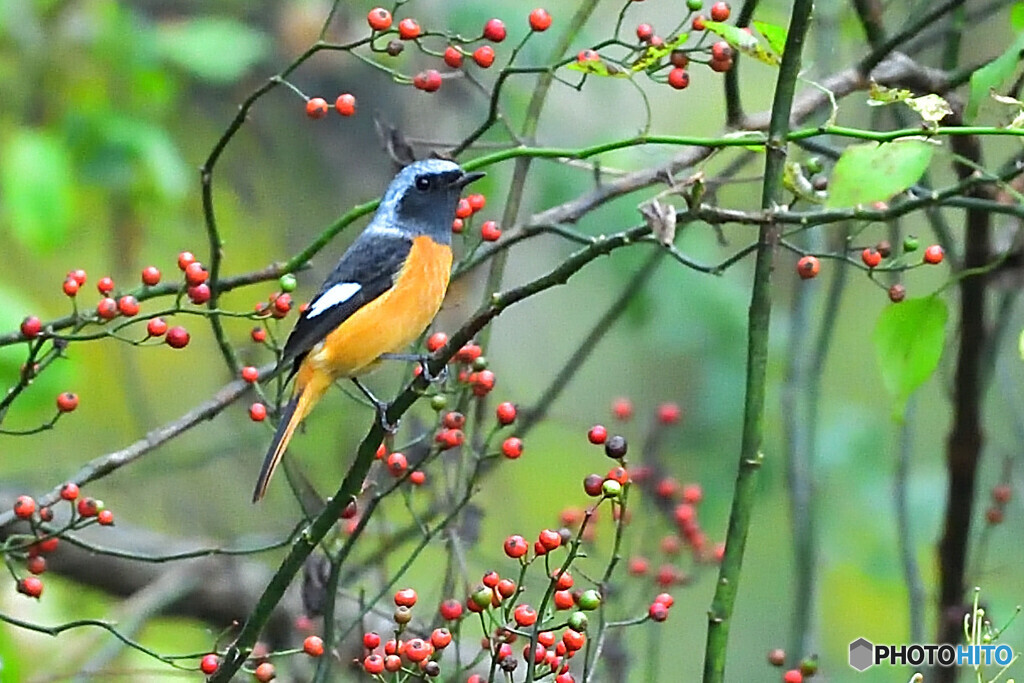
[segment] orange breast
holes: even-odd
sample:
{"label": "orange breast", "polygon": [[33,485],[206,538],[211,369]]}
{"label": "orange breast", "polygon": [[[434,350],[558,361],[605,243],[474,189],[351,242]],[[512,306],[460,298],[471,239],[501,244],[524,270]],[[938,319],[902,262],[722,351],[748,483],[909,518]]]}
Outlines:
{"label": "orange breast", "polygon": [[414,239],[409,255],[392,288],[376,299],[360,309],[326,337],[321,347],[313,349],[303,364],[297,379],[300,386],[308,382],[314,369],[325,371],[333,378],[354,376],[366,371],[382,354],[402,351],[425,330],[437,313],[445,296],[451,272],[452,254],[450,246],[438,244],[428,237],[420,236]]}

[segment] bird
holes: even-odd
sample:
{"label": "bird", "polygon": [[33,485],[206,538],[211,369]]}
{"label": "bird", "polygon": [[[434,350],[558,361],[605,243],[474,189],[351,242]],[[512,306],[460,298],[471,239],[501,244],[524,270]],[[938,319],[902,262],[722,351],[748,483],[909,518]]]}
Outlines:
{"label": "bird", "polygon": [[253,496],[254,503],[262,499],[296,429],[336,379],[349,378],[374,403],[382,420],[386,405],[375,398],[357,378],[375,368],[383,358],[403,350],[429,326],[440,307],[449,283],[452,261],[451,230],[455,212],[463,188],[485,175],[480,172],[466,172],[453,161],[431,158],[413,162],[400,170],[391,182],[369,224],[344,253],[299,318],[285,343],[278,364],[279,371],[291,366],[288,379],[295,378],[291,397],[281,410],[279,423],[262,465]]}

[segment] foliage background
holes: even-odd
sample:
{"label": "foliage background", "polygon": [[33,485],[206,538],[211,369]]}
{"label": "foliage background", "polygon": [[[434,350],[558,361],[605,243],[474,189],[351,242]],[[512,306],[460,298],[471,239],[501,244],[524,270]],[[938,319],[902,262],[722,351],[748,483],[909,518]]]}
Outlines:
{"label": "foliage background", "polygon": [[[67,270],[82,267],[91,275],[85,293],[103,273],[129,283],[151,262],[171,275],[178,250],[206,253],[196,170],[245,96],[315,39],[328,2],[13,0],[0,4],[0,218],[4,258],[0,273],[0,330],[11,330],[30,312],[46,319],[69,312],[59,287]],[[477,500],[486,510],[479,569],[501,564],[500,538],[553,524],[565,500],[583,504],[581,477],[608,464],[583,438],[589,424],[610,420],[607,407],[615,396],[631,396],[639,416],[621,429],[638,444],[656,404],[668,399],[684,405],[685,424],[671,434],[668,451],[674,476],[705,486],[704,526],[716,542],[724,535],[741,422],[749,262],[713,278],[665,262],[527,442],[526,457],[490,477]],[[374,114],[398,126],[411,138],[453,141],[477,124],[487,103],[470,86],[451,81],[434,97],[394,83],[353,60],[322,52],[293,79],[310,94],[356,93],[360,115],[312,122],[303,115],[301,100],[282,87],[261,101],[220,165],[214,192],[230,275],[287,259],[349,206],[378,195],[392,171],[373,130]],[[827,680],[851,679],[845,648],[859,635],[875,642],[907,641],[906,591],[898,562],[892,500],[896,430],[873,355],[870,333],[887,297],[864,278],[852,274],[824,371],[818,478],[821,538],[817,648]],[[73,346],[69,360],[34,384],[7,423],[28,428],[48,418],[55,394],[69,388],[81,395],[82,407],[56,430],[26,440],[0,436],[0,477],[6,486],[29,492],[47,490],[92,457],[120,448],[212,394],[227,378],[209,331],[194,323],[194,341],[184,353],[103,342]],[[118,512],[118,522],[226,544],[287,534],[295,512],[282,485],[256,508],[248,500],[270,428],[251,423],[241,405],[89,488]],[[792,594],[789,523],[779,400],[785,354],[804,332],[790,327],[792,289],[826,285],[797,281],[791,254],[782,254],[776,281],[766,459],[730,646],[731,680],[769,680],[765,651],[786,644],[789,605],[811,597]],[[625,250],[585,270],[568,285],[514,308],[497,320],[486,352],[499,379],[495,397],[527,404],[541,391],[645,257],[639,250]],[[930,587],[942,505],[950,354],[914,402],[910,500],[918,559]],[[563,87],[553,96],[540,124],[540,142],[567,147],[628,136],[642,126],[643,112],[634,90],[613,79],[591,79],[581,93]],[[292,452],[323,490],[333,487],[367,423],[369,413],[336,391],[314,415]],[[1020,359],[1006,347],[987,404],[987,453],[978,486],[982,496],[1004,476],[1004,461],[1017,464],[1023,430]],[[664,680],[697,679],[714,572],[704,571],[678,596],[671,620],[655,629]],[[0,633],[3,680],[43,680],[77,668],[106,637],[93,633],[67,634],[57,640],[3,628]],[[995,622],[1007,619],[1024,594],[1019,494],[973,573]],[[647,84],[656,132],[717,136],[723,121],[720,78],[704,69],[685,93]],[[830,1],[818,3],[806,76],[822,76],[865,52],[860,30],[849,7]],[[109,617],[118,607],[100,593],[51,579],[41,604],[0,589],[0,610],[49,624],[82,616]],[[449,3],[417,0],[414,10],[423,22],[473,31],[491,16],[501,16],[515,32],[526,24],[521,2]],[[539,211],[586,190],[590,173],[539,161],[528,184],[526,211]],[[205,624],[165,618],[149,622],[141,638],[163,652],[201,650],[212,640]],[[709,225],[692,225],[676,243],[687,255],[713,263],[756,237],[749,227],[727,227],[724,248]],[[1013,40],[1004,9],[981,20],[964,34],[966,64],[994,56]],[[513,250],[506,284],[541,274],[569,252],[565,244],[542,237]],[[636,223],[638,196],[630,196],[587,216],[579,228],[594,235]],[[451,330],[471,312],[482,295],[480,275],[455,285],[438,325]],[[774,71],[747,60],[740,77],[749,111],[768,108]],[[309,295],[355,233],[348,230],[300,274],[299,298]],[[608,156],[603,163],[629,169],[651,165],[672,151],[645,148]],[[334,27],[339,36],[360,34],[368,4],[343,5]],[[512,169],[494,168],[482,186],[495,219]],[[912,272],[907,283],[912,295],[930,292],[945,281],[945,267]],[[737,183],[719,191],[722,206],[754,209],[753,184]],[[678,11],[667,2],[650,0],[626,16],[657,23]],[[225,307],[245,310],[272,291],[269,285],[226,294]],[[871,114],[856,95],[842,106],[840,123],[868,126]],[[228,320],[228,332],[255,364],[270,359],[244,342],[251,323]],[[22,359],[20,347],[0,348],[0,381],[12,383]],[[430,592],[430,553],[414,567],[408,582]],[[785,24],[787,4],[763,2],[756,18]],[[891,16],[910,15],[928,4],[896,0],[887,7]],[[398,374],[382,370],[372,380],[385,394],[398,386]],[[610,6],[585,39],[598,39],[615,18]],[[856,680],[897,680],[903,672],[872,670]],[[125,670],[152,670],[153,663],[125,653]],[[931,241],[926,223],[907,219],[903,229]],[[754,178],[764,163],[755,154],[740,177]],[[1006,643],[1024,650],[1020,626],[1010,629]],[[525,85],[507,100],[510,111],[525,104]],[[736,155],[728,151],[707,163],[709,174]],[[544,41],[533,41],[535,61],[545,55]],[[550,7],[557,23],[572,10]],[[1024,326],[1018,306],[1010,329]],[[883,225],[864,233],[887,236]]]}

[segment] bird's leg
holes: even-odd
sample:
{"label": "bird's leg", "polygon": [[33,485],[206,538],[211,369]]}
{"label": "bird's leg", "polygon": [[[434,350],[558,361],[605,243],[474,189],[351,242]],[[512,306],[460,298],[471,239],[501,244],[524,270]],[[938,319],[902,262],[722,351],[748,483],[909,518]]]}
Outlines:
{"label": "bird's leg", "polygon": [[390,353],[384,353],[378,357],[383,360],[398,360],[418,363],[424,376],[429,383],[444,382],[448,376],[448,371],[447,366],[443,367],[437,375],[433,375],[429,370],[428,366],[431,356],[426,354],[412,354]]}
{"label": "bird's leg", "polygon": [[395,434],[398,430],[398,422],[393,424],[387,420],[387,411],[390,406],[388,402],[382,401],[375,396],[358,378],[352,376],[351,380],[375,408],[379,423],[387,434]]}

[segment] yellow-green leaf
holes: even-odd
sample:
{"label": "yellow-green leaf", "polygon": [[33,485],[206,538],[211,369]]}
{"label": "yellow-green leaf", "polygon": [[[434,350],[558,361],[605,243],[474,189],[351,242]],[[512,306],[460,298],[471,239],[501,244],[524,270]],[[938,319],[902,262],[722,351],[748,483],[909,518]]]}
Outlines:
{"label": "yellow-green leaf", "polygon": [[829,184],[829,195],[827,203],[828,207],[847,207],[887,200],[913,185],[923,174],[928,167],[934,151],[934,144],[919,140],[901,140],[884,144],[868,143],[848,146],[836,162]]}
{"label": "yellow-green leaf", "polygon": [[910,90],[906,89],[892,88],[880,85],[872,81],[869,88],[868,99],[867,104],[871,106],[880,106],[908,100],[913,94]]}
{"label": "yellow-green leaf", "polygon": [[617,65],[608,63],[603,60],[589,60],[587,61],[575,61],[567,65],[568,69],[592,75],[604,77],[613,77],[626,78],[630,77],[630,73]]}
{"label": "yellow-green leaf", "polygon": [[921,117],[927,123],[934,125],[947,116],[953,114],[952,109],[947,101],[937,94],[928,94],[920,97],[908,98],[905,103]]}
{"label": "yellow-green leaf", "polygon": [[1024,49],[1024,32],[1021,32],[1013,44],[1001,55],[989,63],[973,72],[970,79],[970,90],[968,102],[964,114],[965,122],[970,123],[976,117],[980,104],[989,94],[990,90],[998,90],[1015,72],[1020,58],[1020,54]]}
{"label": "yellow-green leaf", "polygon": [[688,34],[682,34],[658,46],[651,45],[647,47],[637,60],[631,65],[631,69],[635,72],[644,70],[656,64],[688,39]]}
{"label": "yellow-green leaf", "polygon": [[755,20],[751,23],[766,40],[769,46],[775,53],[781,57],[784,53],[784,48],[787,38],[787,31],[784,27],[761,21]]}
{"label": "yellow-green leaf", "polygon": [[943,352],[948,309],[945,300],[933,295],[928,297],[909,299],[884,309],[876,325],[873,336],[876,353],[884,385],[894,401],[894,417],[898,420],[902,418],[908,398],[934,373]]}
{"label": "yellow-green leaf", "polygon": [[777,66],[782,62],[780,56],[768,50],[750,33],[735,26],[719,22],[705,21],[706,29],[722,37],[731,47],[768,65]]}

